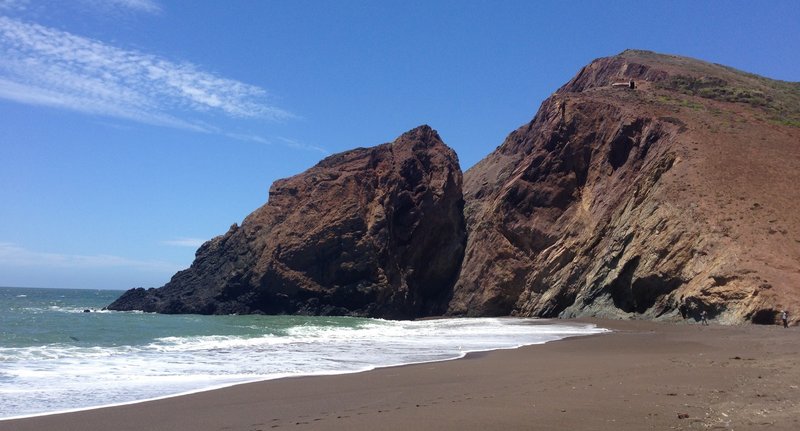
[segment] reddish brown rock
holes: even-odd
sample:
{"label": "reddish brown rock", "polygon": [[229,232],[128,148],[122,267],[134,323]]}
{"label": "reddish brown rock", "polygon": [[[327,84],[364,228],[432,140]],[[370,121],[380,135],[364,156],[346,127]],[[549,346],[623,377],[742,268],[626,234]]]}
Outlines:
{"label": "reddish brown rock", "polygon": [[533,120],[510,134],[501,146],[464,174],[463,194],[457,157],[428,126],[415,129],[391,144],[347,152],[327,158],[303,174],[273,184],[268,203],[225,234],[200,247],[195,262],[160,289],[133,289],[110,307],[165,312],[343,314],[403,318],[442,314],[458,315],[583,316],[664,319],[698,318],[701,310],[722,323],[777,323],[781,310],[788,309],[794,323],[800,315],[800,121],[800,83],[775,81],[697,60],[642,51],[626,51],[619,55],[594,61],[543,103]]}
{"label": "reddish brown rock", "polygon": [[218,314],[242,313],[348,315],[407,318],[442,314],[446,309],[463,255],[465,243],[465,227],[463,219],[462,176],[456,154],[442,142],[436,132],[426,125],[404,134],[392,143],[370,148],[361,148],[328,157],[302,174],[275,182],[270,190],[268,203],[248,216],[240,226],[235,225],[225,234],[205,243],[198,251],[191,267],[176,274],[169,283],[158,289],[132,289],[108,308],[119,310],[139,309],[167,313],[187,313]]}
{"label": "reddish brown rock", "polygon": [[[800,132],[800,85],[767,79],[696,60],[641,51],[627,51],[617,56],[595,60],[543,104],[533,120],[510,134],[499,148],[464,174],[468,243],[463,266],[448,313],[459,315],[581,316],[664,318],[696,318],[703,309],[718,321],[772,323],[782,307],[800,311]],[[611,84],[635,80],[635,89]]]}

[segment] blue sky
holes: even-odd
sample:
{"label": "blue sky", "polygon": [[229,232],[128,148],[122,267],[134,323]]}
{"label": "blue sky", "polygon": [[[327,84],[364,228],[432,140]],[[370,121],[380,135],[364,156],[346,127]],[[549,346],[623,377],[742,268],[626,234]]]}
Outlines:
{"label": "blue sky", "polygon": [[593,59],[634,48],[695,57],[782,80],[800,81],[800,1],[743,2],[457,1],[325,1],[0,0],[0,285],[116,289],[163,285],[175,271],[189,266],[200,242],[222,233],[265,202],[272,181],[302,172],[330,153],[383,143],[420,124],[430,124],[457,153],[465,170],[497,147],[509,132],[532,118],[541,101]]}

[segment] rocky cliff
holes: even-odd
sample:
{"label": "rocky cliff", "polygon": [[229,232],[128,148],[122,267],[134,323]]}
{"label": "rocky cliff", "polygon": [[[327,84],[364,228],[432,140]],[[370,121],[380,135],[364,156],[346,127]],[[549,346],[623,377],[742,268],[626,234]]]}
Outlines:
{"label": "rocky cliff", "polygon": [[702,310],[724,323],[773,323],[783,308],[794,310],[793,321],[800,315],[800,101],[800,84],[771,80],[702,61],[642,51],[626,51],[616,56],[595,60],[544,102],[533,120],[510,134],[504,143],[462,176],[455,155],[428,126],[415,129],[390,144],[333,155],[301,175],[274,183],[267,204],[198,250],[195,262],[160,289],[127,291],[111,308],[165,312],[342,314],[402,318],[436,315],[600,316],[663,319],[696,318]]}
{"label": "rocky cliff", "polygon": [[544,102],[533,120],[510,134],[500,147],[465,173],[465,211],[469,236],[465,258],[448,312],[455,315],[584,316],[662,318],[697,317],[702,309],[721,321],[771,323],[783,307],[800,310],[800,188],[800,84],[778,82],[696,60],[641,51],[627,51],[617,56],[596,60]]}
{"label": "rocky cliff", "polygon": [[430,127],[423,126],[404,134],[392,143],[370,148],[361,148],[329,157],[302,174],[275,182],[270,189],[268,202],[226,233],[207,242],[198,249],[195,260],[189,269],[179,272],[164,286],[158,289],[131,289],[108,308],[115,310],[138,310],[172,313],[226,314],[239,313],[342,315],[406,318],[442,314],[446,309],[463,255],[466,237],[463,215],[462,176],[456,155]]}

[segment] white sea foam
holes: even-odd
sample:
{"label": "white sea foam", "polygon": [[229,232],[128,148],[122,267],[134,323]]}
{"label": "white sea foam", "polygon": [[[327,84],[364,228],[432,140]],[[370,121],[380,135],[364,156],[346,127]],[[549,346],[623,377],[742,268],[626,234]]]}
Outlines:
{"label": "white sea foam", "polygon": [[91,309],[87,308],[64,306],[53,305],[45,307],[25,307],[21,309],[24,311],[35,313],[51,312],[70,313],[85,313],[89,312],[98,313],[111,313],[111,310],[99,309]]}
{"label": "white sea foam", "polygon": [[395,365],[457,359],[470,352],[512,348],[605,331],[593,325],[538,321],[527,319],[480,318],[407,321],[360,320],[358,325],[314,324],[312,319],[279,331],[252,332],[246,335],[165,336],[140,345],[93,346],[60,343],[37,346],[0,348],[0,418],[77,409],[156,398],[234,384],[289,376],[348,373]]}

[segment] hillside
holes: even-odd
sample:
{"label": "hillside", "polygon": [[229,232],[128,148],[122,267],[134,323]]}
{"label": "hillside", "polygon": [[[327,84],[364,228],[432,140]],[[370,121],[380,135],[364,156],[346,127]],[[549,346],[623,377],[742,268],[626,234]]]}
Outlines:
{"label": "hillside", "polygon": [[[800,84],[771,80],[702,61],[642,51],[626,51],[617,56],[595,60],[542,104],[534,120],[511,133],[500,147],[464,174],[465,211],[469,237],[463,268],[450,305],[450,314],[483,315],[644,317],[649,318],[697,317],[701,309],[724,322],[771,323],[783,307],[800,311],[800,192],[795,185],[800,184]],[[611,84],[633,80],[636,89]]]}
{"label": "hillside", "polygon": [[702,310],[723,323],[773,323],[781,310],[788,307],[795,322],[800,314],[800,143],[800,83],[781,82],[690,58],[629,50],[618,55],[594,60],[544,102],[533,119],[510,134],[498,148],[462,175],[455,155],[428,126],[412,130],[391,144],[334,155],[302,174],[273,184],[268,203],[230,231],[200,247],[195,262],[160,289],[131,289],[110,308],[161,312],[341,314],[401,318],[441,315],[589,316],[660,319],[697,318]]}

